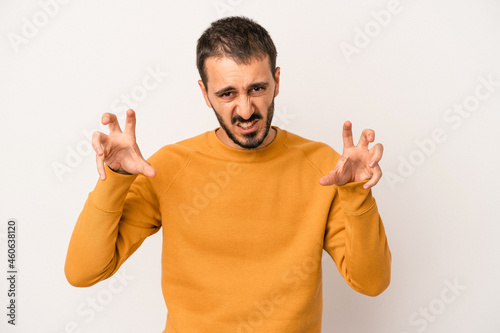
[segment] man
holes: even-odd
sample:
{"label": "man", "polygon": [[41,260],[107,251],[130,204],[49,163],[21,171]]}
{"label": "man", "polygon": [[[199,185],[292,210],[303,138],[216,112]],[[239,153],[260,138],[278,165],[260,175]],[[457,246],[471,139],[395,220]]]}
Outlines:
{"label": "man", "polygon": [[214,110],[221,127],[163,148],[145,161],[135,141],[135,113],[129,109],[123,133],[114,114],[103,114],[102,123],[109,126],[110,134],[94,133],[93,146],[97,154],[97,168],[101,178],[89,196],[76,224],[69,247],[65,270],[69,282],[76,286],[90,286],[111,276],[147,237],[162,229],[162,288],[168,311],[165,332],[287,332],[321,332],[322,298],[321,258],[323,249],[327,251],[350,286],[361,293],[376,296],[389,285],[391,256],[382,223],[370,189],[381,178],[380,162],[383,147],[379,144],[368,150],[369,143],[374,141],[374,131],[364,130],[358,145],[354,146],[350,122],[346,122],[343,129],[344,147],[342,157],[326,144],[311,141],[271,125],[275,97],[279,94],[280,68],[276,66],[276,49],[266,30],[252,20],[238,16],[215,21],[198,40],[197,63],[201,78],[199,85],[207,105]]}

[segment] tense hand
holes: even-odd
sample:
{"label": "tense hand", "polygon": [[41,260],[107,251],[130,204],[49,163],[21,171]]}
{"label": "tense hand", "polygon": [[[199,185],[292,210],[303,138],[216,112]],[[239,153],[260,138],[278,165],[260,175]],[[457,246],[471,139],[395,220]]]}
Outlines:
{"label": "tense hand", "polygon": [[382,175],[382,172],[378,163],[381,159],[383,152],[383,146],[379,143],[368,150],[368,144],[374,141],[375,134],[373,130],[365,129],[362,133],[358,145],[354,146],[352,135],[352,124],[347,120],[343,126],[343,140],[344,146],[342,155],[337,162],[333,170],[319,180],[321,185],[343,185],[349,182],[355,182],[370,179],[363,187],[366,189],[370,188],[377,184]]}
{"label": "tense hand", "polygon": [[143,174],[149,177],[154,177],[156,173],[155,169],[143,157],[136,142],[135,131],[136,120],[134,110],[128,109],[124,133],[120,128],[116,115],[109,113],[103,114],[101,121],[103,125],[109,125],[109,135],[97,131],[93,133],[92,140],[92,145],[97,155],[96,157],[97,169],[102,180],[106,179],[104,162],[112,169],[119,173],[128,174]]}

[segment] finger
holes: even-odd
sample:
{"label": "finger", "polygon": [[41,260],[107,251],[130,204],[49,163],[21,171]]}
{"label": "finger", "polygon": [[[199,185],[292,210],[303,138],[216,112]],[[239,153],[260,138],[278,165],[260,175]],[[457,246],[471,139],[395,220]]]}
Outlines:
{"label": "finger", "polygon": [[349,148],[353,146],[354,145],[352,135],[352,124],[350,121],[346,121],[343,126],[343,132],[342,132],[344,148]]}
{"label": "finger", "polygon": [[92,136],[92,146],[95,151],[97,155],[104,155],[103,149],[103,145],[107,140],[107,135],[98,131],[95,131]]}
{"label": "finger", "polygon": [[156,175],[156,171],[151,165],[148,161],[144,161],[141,173],[148,177],[153,177]]}
{"label": "finger", "polygon": [[96,155],[96,162],[97,170],[99,174],[101,179],[104,180],[106,179],[106,174],[104,164],[104,155]]}
{"label": "finger", "polygon": [[135,138],[136,118],[134,110],[130,109],[128,109],[126,115],[127,115],[126,119],[125,130],[124,130],[127,134],[131,135]]}
{"label": "finger", "polygon": [[374,167],[378,164],[382,157],[383,153],[383,145],[379,143],[370,149],[370,154],[372,155],[371,159],[369,163],[369,166],[373,168]]}
{"label": "finger", "polygon": [[382,172],[380,166],[377,165],[374,169],[372,178],[363,186],[363,188],[368,189],[376,185],[382,176]]}
{"label": "finger", "polygon": [[373,142],[375,137],[375,133],[373,130],[369,129],[365,129],[362,133],[359,141],[358,146],[368,149],[368,147],[369,143]]}
{"label": "finger", "polygon": [[104,113],[101,121],[103,125],[108,125],[109,127],[110,133],[113,132],[117,132],[121,133],[121,130],[119,125],[118,120],[115,114],[109,113]]}
{"label": "finger", "polygon": [[96,162],[97,170],[102,180],[105,180],[106,176],[104,165],[104,159],[105,157],[102,146],[103,140],[104,137],[108,137],[106,135],[100,132],[97,131],[93,133],[92,140],[92,145],[94,149],[96,152]]}
{"label": "finger", "polygon": [[346,162],[346,158],[341,157],[340,158],[337,162],[334,169],[332,170],[326,175],[321,178],[320,177],[319,183],[324,186],[337,184],[338,185],[343,185],[344,182],[345,184],[345,177],[342,177],[342,171],[344,168]]}
{"label": "finger", "polygon": [[325,186],[332,185],[336,183],[336,178],[334,174],[332,173],[331,173],[327,175],[322,177],[319,181],[320,185]]}

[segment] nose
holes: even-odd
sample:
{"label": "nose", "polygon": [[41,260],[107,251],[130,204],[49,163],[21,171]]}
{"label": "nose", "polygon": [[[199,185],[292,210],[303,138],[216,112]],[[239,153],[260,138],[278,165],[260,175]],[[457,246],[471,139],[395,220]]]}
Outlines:
{"label": "nose", "polygon": [[245,95],[241,96],[240,96],[236,106],[236,113],[241,117],[246,120],[250,118],[254,112],[254,108],[252,104],[251,98],[248,96],[243,96]]}

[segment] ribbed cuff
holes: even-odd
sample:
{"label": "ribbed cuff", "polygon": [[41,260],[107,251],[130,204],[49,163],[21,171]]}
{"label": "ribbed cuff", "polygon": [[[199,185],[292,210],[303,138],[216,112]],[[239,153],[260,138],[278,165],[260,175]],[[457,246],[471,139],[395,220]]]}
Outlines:
{"label": "ribbed cuff", "polygon": [[364,189],[362,185],[367,184],[368,180],[363,180],[365,181],[351,182],[341,186],[337,186],[339,195],[340,203],[343,209],[348,212],[352,214],[362,214],[370,209],[375,203],[375,199],[373,198],[371,189]]}
{"label": "ribbed cuff", "polygon": [[95,206],[104,211],[113,212],[121,210],[129,188],[138,175],[124,175],[113,171],[105,164],[106,180],[99,179],[93,191],[90,195],[91,201]]}

